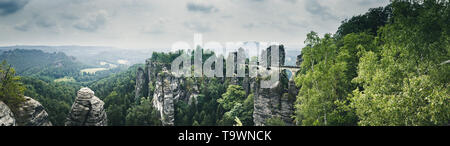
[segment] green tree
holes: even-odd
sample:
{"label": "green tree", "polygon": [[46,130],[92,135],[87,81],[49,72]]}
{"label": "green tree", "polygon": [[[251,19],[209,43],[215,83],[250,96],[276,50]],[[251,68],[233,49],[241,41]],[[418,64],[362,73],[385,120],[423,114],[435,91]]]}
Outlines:
{"label": "green tree", "polygon": [[336,38],[341,38],[348,34],[355,33],[361,33],[365,32],[371,35],[376,35],[379,28],[389,23],[389,18],[392,14],[392,9],[391,5],[389,5],[385,7],[373,8],[369,9],[369,12],[366,13],[362,15],[355,16],[350,19],[342,21],[342,23],[339,27],[336,33]]}
{"label": "green tree", "polygon": [[280,117],[276,116],[277,117],[274,117],[266,119],[266,125],[269,126],[286,126],[286,124]]}
{"label": "green tree", "polygon": [[142,98],[140,104],[128,109],[128,113],[126,117],[126,125],[133,126],[161,126],[162,124],[159,118],[159,112],[155,109],[153,107],[151,100],[150,100],[146,98]]}
{"label": "green tree", "polygon": [[216,101],[226,110],[231,110],[237,103],[241,103],[242,104],[245,99],[245,94],[246,94],[244,90],[241,86],[237,85],[232,85],[228,86],[226,93],[223,94],[221,98]]}
{"label": "green tree", "polygon": [[[348,103],[347,95],[351,92],[353,87],[350,81],[356,69],[352,69],[351,65],[357,64],[351,54],[359,51],[353,48],[358,40],[343,39],[342,47],[339,47],[336,39],[327,34],[322,38],[319,38],[315,32],[311,32],[306,39],[307,46],[302,49],[303,59],[300,72],[295,79],[296,85],[301,88],[297,97],[295,116],[295,120],[302,125],[354,125],[356,118],[351,110],[342,110],[345,109],[351,109],[349,108],[343,108],[340,106],[346,106]],[[358,38],[366,35],[362,34],[359,36],[350,36],[346,38]],[[366,37],[370,41],[370,37]]]}
{"label": "green tree", "polygon": [[23,86],[20,81],[19,82],[20,78],[21,77],[15,76],[15,71],[11,66],[6,63],[6,61],[3,61],[0,65],[0,100],[2,101],[10,107],[13,112],[17,111],[17,109],[20,103],[24,102],[23,93],[25,88]]}
{"label": "green tree", "polygon": [[222,98],[218,99],[218,102],[221,106],[226,112],[223,114],[222,118],[219,122],[220,125],[226,125],[230,126],[234,124],[235,120],[237,116],[241,121],[243,125],[247,126],[254,125],[253,122],[253,94],[249,95],[246,99],[245,97],[245,93],[246,94],[244,90],[241,86],[237,85],[229,85],[227,89],[227,92],[222,95]]}
{"label": "green tree", "polygon": [[352,107],[356,109],[356,113],[360,119],[359,124],[362,125],[448,125],[450,118],[449,112],[450,108],[449,82],[450,68],[449,64],[440,64],[444,61],[450,59],[449,30],[448,22],[450,11],[448,7],[450,1],[392,1],[394,23],[386,26],[378,30],[381,34],[377,44],[379,44],[379,52],[369,51],[365,52],[360,60],[358,67],[358,76],[352,81],[359,84],[362,88],[353,91],[352,103]]}

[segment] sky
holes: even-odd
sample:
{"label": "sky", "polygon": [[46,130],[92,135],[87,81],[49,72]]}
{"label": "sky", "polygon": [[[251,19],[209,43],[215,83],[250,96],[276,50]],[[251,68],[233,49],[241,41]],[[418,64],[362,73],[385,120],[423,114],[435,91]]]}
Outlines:
{"label": "sky", "polygon": [[174,42],[183,41],[193,45],[194,34],[202,34],[203,42],[215,41],[220,43],[246,41],[277,42],[283,44],[288,48],[301,48],[308,32],[314,31],[320,34],[335,33],[338,27],[344,19],[348,19],[353,16],[365,13],[368,9],[387,5],[389,0],[113,0],[0,0],[0,46],[27,45],[48,45],[52,46],[67,45],[94,46],[105,46],[121,48],[146,49],[157,48],[170,48]]}

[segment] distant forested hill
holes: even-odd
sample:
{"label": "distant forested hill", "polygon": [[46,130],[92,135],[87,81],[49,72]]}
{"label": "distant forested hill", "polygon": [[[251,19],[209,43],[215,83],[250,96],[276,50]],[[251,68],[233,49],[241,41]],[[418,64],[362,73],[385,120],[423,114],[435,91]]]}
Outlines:
{"label": "distant forested hill", "polygon": [[147,57],[151,55],[153,51],[160,52],[167,51],[167,49],[132,49],[126,48],[128,49],[123,49],[111,47],[91,46],[35,46],[20,45],[16,46],[0,46],[0,52],[5,51],[17,49],[36,50],[41,50],[44,52],[49,53],[58,52],[62,52],[69,56],[74,56],[78,62],[88,65],[98,67],[102,67],[101,62],[105,62],[117,65],[132,65],[138,63],[144,62]]}
{"label": "distant forested hill", "polygon": [[37,75],[42,76],[46,76],[54,78],[60,78],[66,76],[73,76],[79,73],[80,70],[89,67],[80,63],[76,62],[74,57],[68,56],[60,52],[56,53],[46,53],[40,50],[32,50],[16,49],[14,50],[4,51],[0,56],[0,60],[5,60],[14,67],[18,75],[25,76]]}

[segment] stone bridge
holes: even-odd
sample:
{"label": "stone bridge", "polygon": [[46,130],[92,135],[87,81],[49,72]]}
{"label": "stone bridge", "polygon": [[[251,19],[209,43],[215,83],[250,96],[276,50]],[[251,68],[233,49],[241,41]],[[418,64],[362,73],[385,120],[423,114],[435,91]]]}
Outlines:
{"label": "stone bridge", "polygon": [[[300,67],[296,66],[280,66],[278,67],[270,67],[271,70],[275,69],[278,70],[282,71],[285,70],[288,74],[290,71],[291,75],[289,76],[289,80],[293,80],[295,75],[300,69]],[[250,65],[246,64],[246,66],[251,67],[257,67],[257,69],[264,67],[260,65]]]}

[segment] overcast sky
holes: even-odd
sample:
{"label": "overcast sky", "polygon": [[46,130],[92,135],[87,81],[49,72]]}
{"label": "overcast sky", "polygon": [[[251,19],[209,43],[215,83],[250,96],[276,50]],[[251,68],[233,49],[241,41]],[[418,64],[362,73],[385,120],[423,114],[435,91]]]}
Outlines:
{"label": "overcast sky", "polygon": [[185,41],[191,44],[195,33],[202,33],[204,42],[211,41],[224,42],[249,41],[280,42],[290,48],[297,48],[302,47],[307,33],[313,30],[321,34],[328,33],[334,33],[342,20],[365,12],[370,8],[388,5],[388,0],[185,0],[61,0],[0,0],[0,46],[19,45],[74,45],[97,46],[107,46],[123,48],[170,48],[175,41]]}

